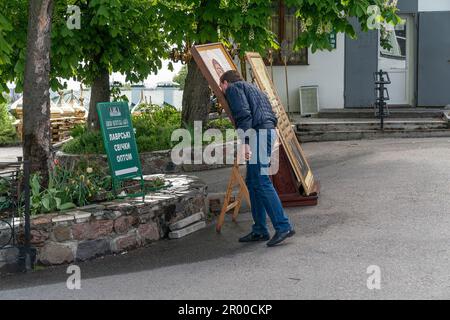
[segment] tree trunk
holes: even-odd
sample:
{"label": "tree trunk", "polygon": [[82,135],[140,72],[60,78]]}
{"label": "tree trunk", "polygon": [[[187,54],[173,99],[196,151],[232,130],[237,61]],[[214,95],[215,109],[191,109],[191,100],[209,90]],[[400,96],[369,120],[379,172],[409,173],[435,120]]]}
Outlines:
{"label": "tree trunk", "polygon": [[97,103],[104,102],[110,102],[110,95],[109,72],[107,69],[104,69],[99,72],[99,75],[94,81],[91,88],[91,95],[89,107],[88,120],[88,129],[93,130],[100,130],[100,125],[97,111],[96,107]]}
{"label": "tree trunk", "polygon": [[48,184],[49,169],[52,163],[51,148],[50,103],[49,86],[50,60],[51,36],[51,26],[53,6],[53,0],[29,0],[28,26],[27,39],[27,52],[24,79],[23,114],[23,152],[24,160],[31,160],[31,172],[37,172],[41,174],[44,186]]}
{"label": "tree trunk", "polygon": [[192,58],[188,63],[188,71],[183,94],[182,111],[182,117],[183,125],[188,127],[193,126],[194,121],[201,121],[205,124],[208,118],[210,106],[210,91],[208,83],[197,66],[196,62]]}

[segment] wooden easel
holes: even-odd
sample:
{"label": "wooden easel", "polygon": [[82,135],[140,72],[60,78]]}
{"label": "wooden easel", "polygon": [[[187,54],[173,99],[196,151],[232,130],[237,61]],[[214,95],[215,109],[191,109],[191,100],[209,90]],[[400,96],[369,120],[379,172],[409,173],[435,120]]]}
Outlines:
{"label": "wooden easel", "polygon": [[[242,204],[242,200],[244,197],[250,207],[250,198],[248,190],[245,182],[240,172],[238,163],[236,159],[235,159],[230,178],[228,184],[222,208],[216,224],[216,232],[220,234],[222,226],[223,225],[226,213],[233,209],[232,221],[235,223]],[[232,194],[233,190],[237,185],[239,188],[237,197],[234,202],[231,202]]]}

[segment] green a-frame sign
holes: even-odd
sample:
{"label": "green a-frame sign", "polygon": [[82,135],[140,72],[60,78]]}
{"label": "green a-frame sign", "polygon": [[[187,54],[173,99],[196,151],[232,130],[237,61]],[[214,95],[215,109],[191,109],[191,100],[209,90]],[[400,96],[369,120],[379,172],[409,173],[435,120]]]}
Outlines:
{"label": "green a-frame sign", "polygon": [[127,102],[109,102],[107,103],[97,103],[97,110],[105,149],[108,159],[109,166],[111,174],[114,193],[117,195],[118,186],[121,181],[140,178],[140,181],[142,194],[128,195],[131,196],[145,196],[144,187],[144,182],[141,165],[134,132],[132,125],[131,117],[129,107]]}

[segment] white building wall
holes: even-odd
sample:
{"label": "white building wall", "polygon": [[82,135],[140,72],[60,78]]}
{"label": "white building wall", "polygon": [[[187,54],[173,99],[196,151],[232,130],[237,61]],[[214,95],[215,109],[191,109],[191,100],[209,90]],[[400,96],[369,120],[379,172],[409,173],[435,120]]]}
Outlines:
{"label": "white building wall", "polygon": [[419,0],[418,7],[418,11],[420,12],[433,11],[450,11],[450,0]]}
{"label": "white building wall", "polygon": [[[345,38],[344,34],[337,34],[337,49],[331,51],[317,51],[313,54],[309,49],[309,65],[305,66],[288,66],[289,93],[290,109],[291,112],[300,112],[299,91],[300,86],[319,85],[319,99],[320,109],[331,108],[344,108],[344,81],[345,59]],[[284,66],[274,67],[274,82],[280,97],[287,110],[286,96],[285,77]]]}

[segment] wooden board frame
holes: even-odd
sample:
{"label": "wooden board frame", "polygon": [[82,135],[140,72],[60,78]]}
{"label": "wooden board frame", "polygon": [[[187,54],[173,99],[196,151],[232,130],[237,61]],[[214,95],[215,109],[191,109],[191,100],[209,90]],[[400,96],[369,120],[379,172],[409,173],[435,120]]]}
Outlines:
{"label": "wooden board frame", "polygon": [[278,124],[277,131],[287,156],[297,179],[298,183],[302,185],[306,195],[309,196],[314,190],[315,183],[313,174],[300,144],[293,129],[280,98],[268,73],[267,69],[261,56],[259,53],[251,52],[246,52],[245,57],[252,71],[255,80],[259,88],[267,94],[273,109],[278,119]]}
{"label": "wooden board frame", "polygon": [[220,88],[220,84],[218,80],[216,70],[212,70],[211,66],[207,65],[204,58],[206,53],[210,52],[218,56],[221,54],[221,60],[227,62],[228,66],[223,63],[220,66],[224,72],[231,70],[237,70],[237,67],[228,53],[222,43],[210,43],[212,44],[198,45],[194,45],[191,49],[191,53],[198,67],[204,76],[220,104],[224,109],[232,123],[234,124],[234,119],[233,119],[226,99],[224,94]]}

